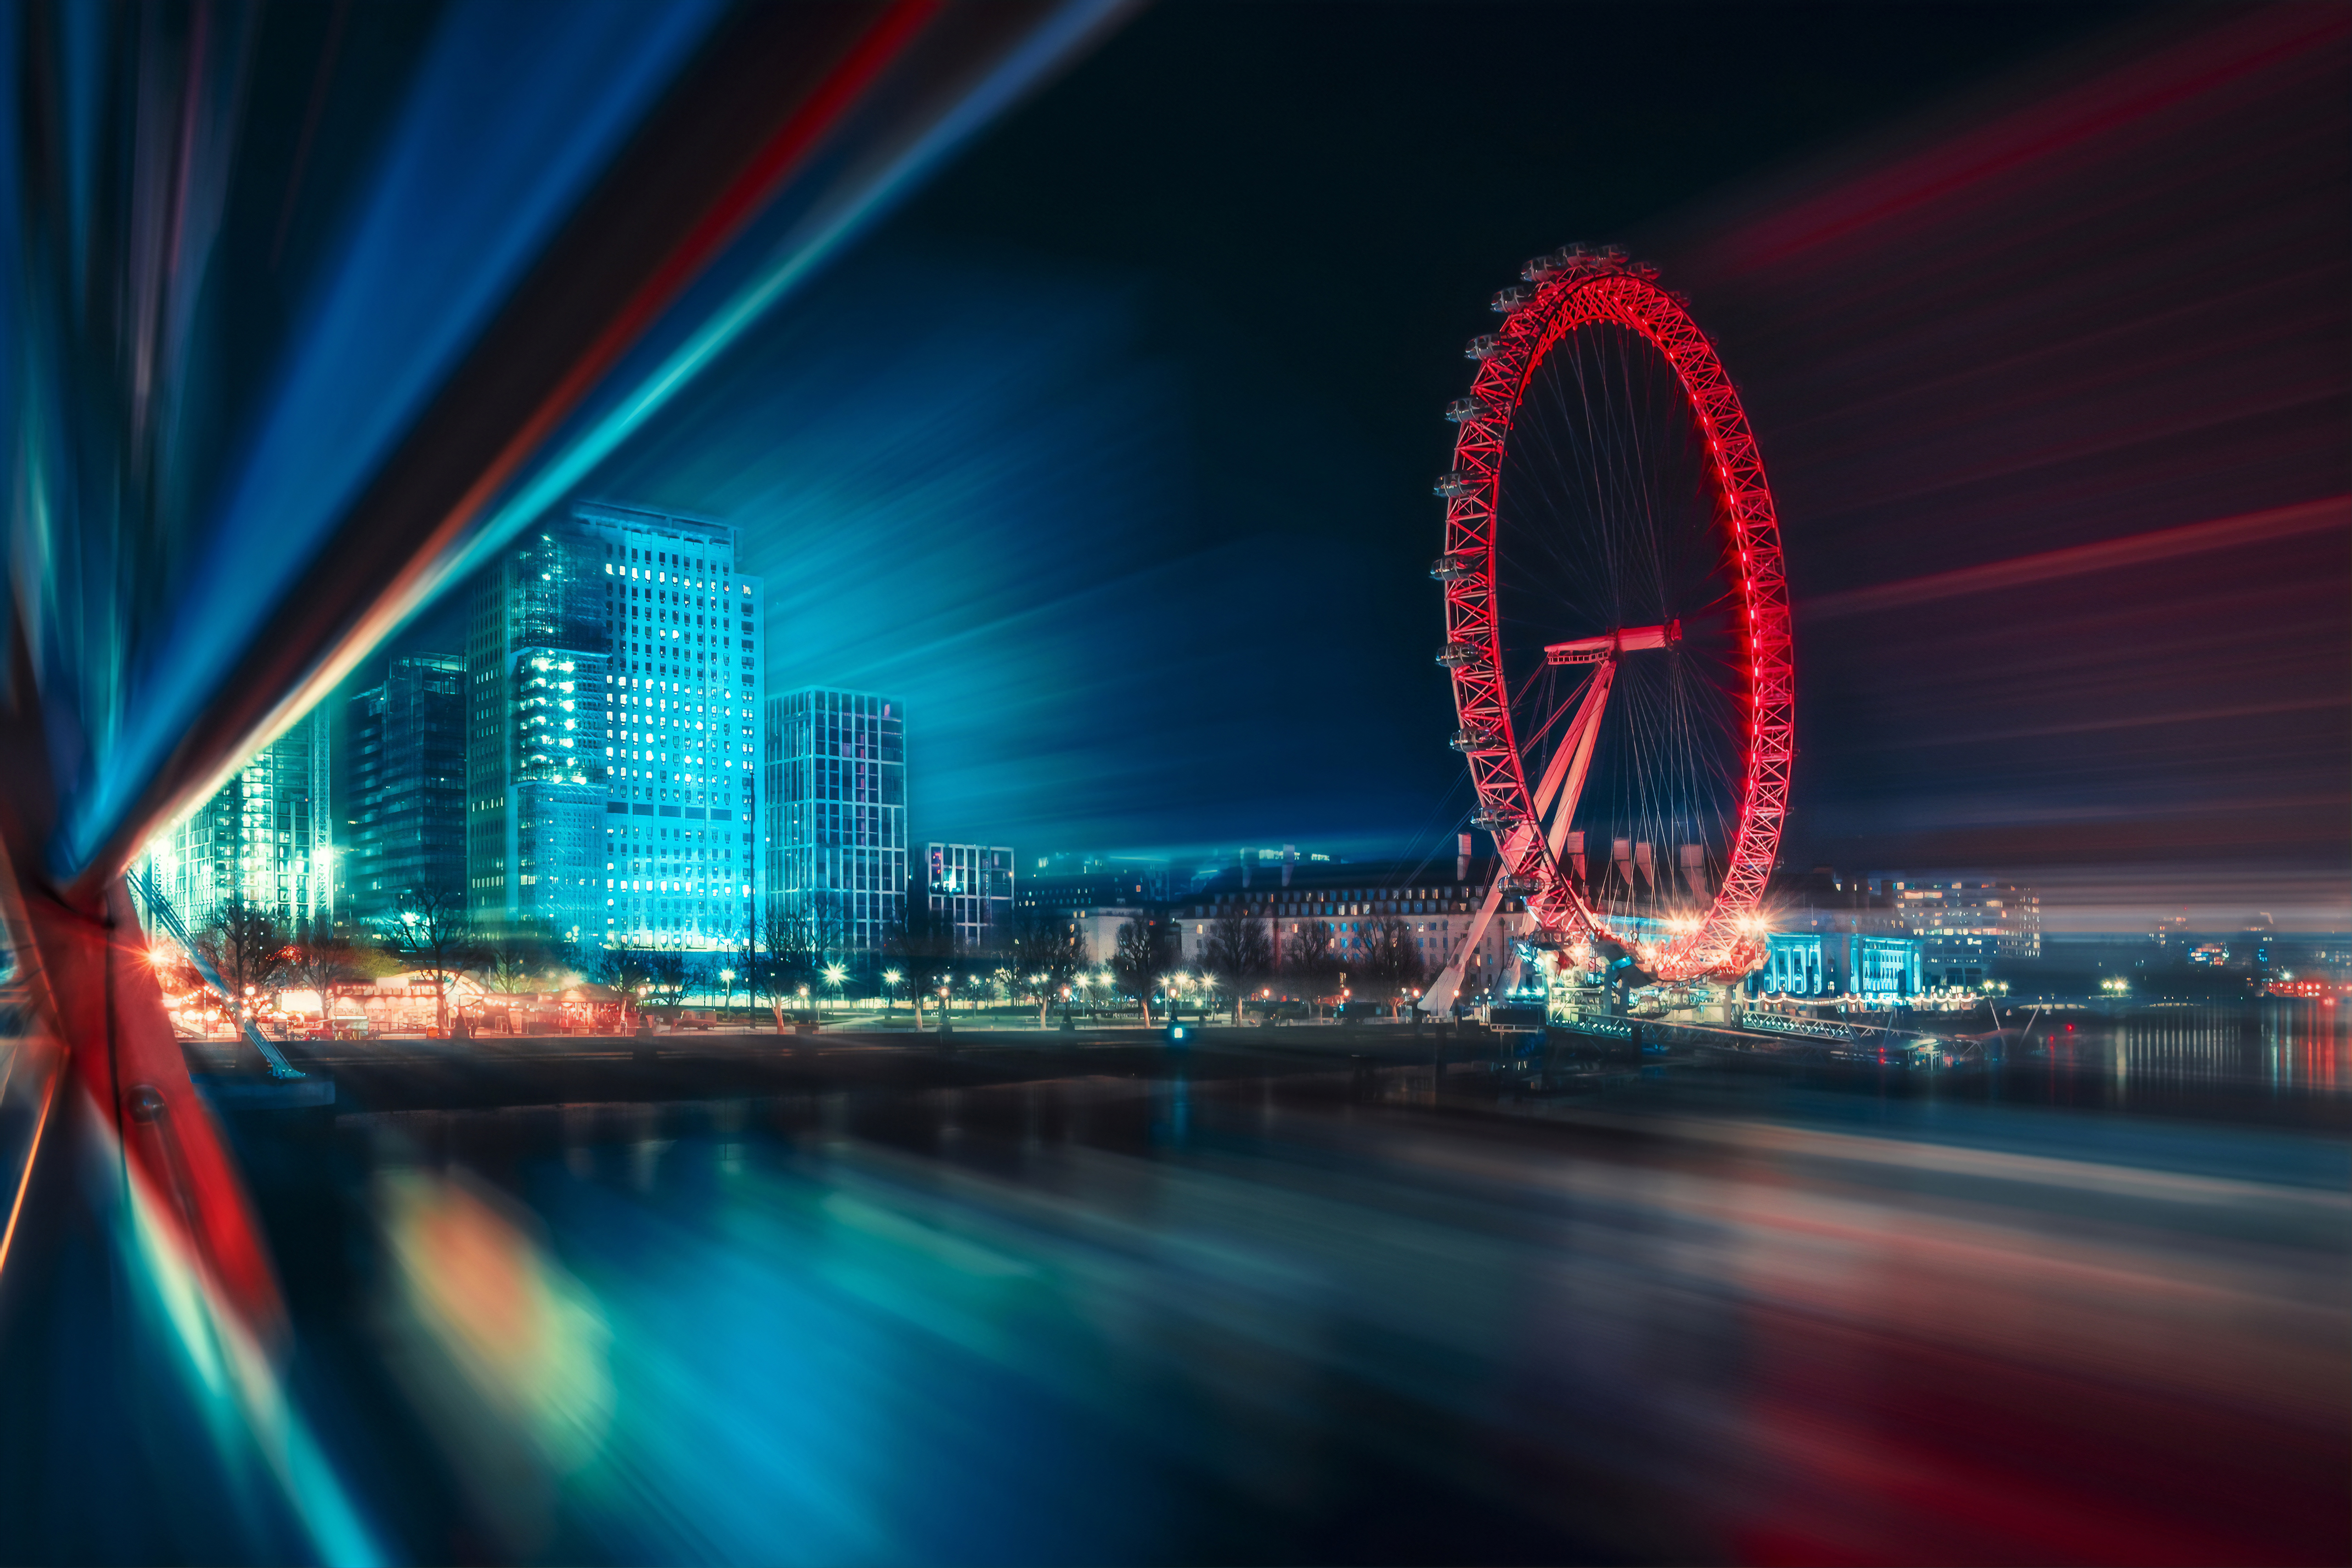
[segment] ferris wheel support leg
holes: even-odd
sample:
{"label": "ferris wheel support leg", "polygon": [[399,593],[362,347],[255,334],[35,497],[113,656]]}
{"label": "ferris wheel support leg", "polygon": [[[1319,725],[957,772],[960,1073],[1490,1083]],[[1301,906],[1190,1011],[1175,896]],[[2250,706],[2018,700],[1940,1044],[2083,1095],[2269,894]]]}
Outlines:
{"label": "ferris wheel support leg", "polygon": [[[1613,678],[1615,664],[1613,658],[1597,667],[1591,689],[1574,723],[1577,730],[1570,762],[1547,840],[1548,859],[1556,866],[1588,773]],[[1568,755],[1571,749],[1564,736],[1559,755]],[[1539,817],[1547,802],[1538,799],[1536,807]]]}
{"label": "ferris wheel support leg", "polygon": [[1418,1010],[1433,1014],[1449,1013],[1460,992],[1468,962],[1484,936],[1503,897],[1507,869],[1498,865],[1497,873],[1471,923],[1461,947],[1419,1000]]}

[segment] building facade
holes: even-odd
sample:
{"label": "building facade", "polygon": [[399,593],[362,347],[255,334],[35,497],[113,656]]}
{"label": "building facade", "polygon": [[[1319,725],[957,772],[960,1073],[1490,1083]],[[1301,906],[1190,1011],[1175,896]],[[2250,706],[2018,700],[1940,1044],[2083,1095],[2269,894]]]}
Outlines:
{"label": "building facade", "polygon": [[736,570],[736,530],[703,518],[587,502],[562,520],[535,529],[487,571],[471,615],[466,664],[468,704],[467,855],[469,912],[479,927],[533,930],[582,945],[726,949],[757,926],[758,729],[761,700],[761,580]]}
{"label": "building facade", "polygon": [[1920,941],[1923,965],[1929,984],[1972,988],[1986,978],[2003,962],[2037,960],[2042,956],[2041,900],[2032,888],[1978,876],[1952,875],[1920,877],[1904,873],[1884,873],[1874,880],[1899,915],[1905,931]]}
{"label": "building facade", "polygon": [[1165,901],[1152,893],[1152,880],[1145,870],[1130,867],[1099,866],[1092,870],[1035,873],[1022,879],[1014,895],[1014,907],[1022,913],[1049,915],[1097,906],[1132,907]]}
{"label": "building facade", "polygon": [[984,950],[1010,931],[1014,910],[1015,879],[1012,848],[933,842],[927,844],[924,863],[929,909],[950,921],[958,947]]}
{"label": "building facade", "polygon": [[204,805],[150,841],[146,869],[189,928],[200,928],[233,902],[271,915],[293,935],[331,925],[335,918],[331,747],[327,714],[315,709],[256,754]]}
{"label": "building facade", "polygon": [[806,922],[815,944],[830,953],[877,953],[905,921],[908,878],[906,737],[903,706],[893,698],[811,686],[770,699],[765,727],[765,894],[779,916]]}
{"label": "building facade", "polygon": [[1805,872],[1783,871],[1774,875],[1769,904],[1772,925],[1764,966],[1746,978],[1747,992],[1792,997],[1901,998],[1917,995],[1932,979],[1922,967],[1923,944],[1908,931],[1906,914],[1890,889],[1872,879],[1845,875],[1825,865]]}
{"label": "building facade", "polygon": [[1918,995],[1924,988],[1920,942],[1906,936],[1831,931],[1778,931],[1769,934],[1766,963],[1746,981],[1748,993],[1800,998],[1858,998],[1866,1001],[1904,999]]}
{"label": "building facade", "polygon": [[[1273,982],[1278,985],[1284,953],[1310,923],[1327,926],[1333,957],[1344,971],[1349,956],[1364,952],[1375,924],[1390,919],[1402,921],[1425,977],[1433,978],[1462,949],[1496,867],[1491,857],[1441,862],[1295,862],[1269,876],[1252,866],[1247,886],[1240,867],[1222,873],[1206,887],[1188,894],[1173,911],[1180,956],[1186,965],[1199,965],[1219,918],[1235,910],[1265,925],[1274,952]],[[1522,962],[1514,944],[1529,930],[1529,918],[1520,900],[1506,899],[1467,957],[1461,996],[1465,1001],[1518,985]]]}
{"label": "building facade", "polygon": [[348,699],[341,758],[343,841],[338,852],[338,913],[347,921],[372,926],[395,915],[403,893],[429,888],[455,900],[466,886],[467,730],[465,660],[457,655],[423,654],[393,658],[383,683]]}

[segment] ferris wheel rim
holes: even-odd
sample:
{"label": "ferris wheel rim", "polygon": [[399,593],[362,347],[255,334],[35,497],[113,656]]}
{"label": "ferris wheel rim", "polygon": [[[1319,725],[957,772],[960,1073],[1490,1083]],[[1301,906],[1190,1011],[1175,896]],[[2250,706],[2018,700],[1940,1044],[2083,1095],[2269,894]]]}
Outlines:
{"label": "ferris wheel rim", "polygon": [[1747,413],[1713,344],[1681,298],[1656,285],[1654,269],[1627,262],[1622,252],[1571,248],[1530,263],[1523,276],[1532,287],[1503,290],[1493,302],[1505,325],[1468,350],[1480,362],[1469,395],[1447,410],[1458,425],[1453,470],[1436,486],[1446,498],[1446,550],[1437,566],[1445,589],[1446,647],[1459,727],[1455,733],[1501,862],[1497,875],[1512,879],[1539,928],[1557,936],[1616,938],[1608,923],[1558,866],[1541,829],[1513,715],[1497,602],[1500,492],[1512,430],[1544,359],[1580,327],[1611,324],[1641,335],[1665,361],[1707,446],[1707,467],[1738,590],[1745,679],[1741,783],[1725,873],[1703,918],[1642,954],[1644,968],[1669,981],[1746,973],[1762,957],[1757,919],[1785,825],[1793,749],[1793,649],[1788,590],[1775,503]]}

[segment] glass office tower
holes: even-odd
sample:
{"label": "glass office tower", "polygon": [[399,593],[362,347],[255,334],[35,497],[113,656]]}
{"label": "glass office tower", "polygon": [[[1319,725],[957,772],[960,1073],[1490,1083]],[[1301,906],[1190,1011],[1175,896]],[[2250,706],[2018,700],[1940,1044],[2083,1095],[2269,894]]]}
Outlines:
{"label": "glass office tower", "polygon": [[206,803],[150,841],[147,859],[158,886],[190,928],[200,928],[233,899],[274,916],[293,935],[322,929],[334,922],[331,741],[325,713],[315,709],[251,757]]}
{"label": "glass office tower", "polygon": [[338,912],[344,920],[372,927],[396,915],[404,891],[435,888],[453,901],[460,897],[466,883],[466,745],[465,660],[455,654],[420,654],[392,658],[383,683],[349,698],[341,754],[343,839],[339,848]]}
{"label": "glass office tower", "polygon": [[709,520],[608,504],[580,504],[565,520],[539,528],[499,560],[480,589],[469,636],[468,884],[477,924],[537,929],[576,943],[728,950],[756,925],[757,735],[761,690],[761,581],[735,570],[736,530]]}
{"label": "glass office tower", "polygon": [[876,953],[905,919],[908,872],[906,757],[902,704],[869,694],[812,687],[776,696],[768,705],[766,727],[766,891],[779,912],[807,923],[808,935],[828,953]]}

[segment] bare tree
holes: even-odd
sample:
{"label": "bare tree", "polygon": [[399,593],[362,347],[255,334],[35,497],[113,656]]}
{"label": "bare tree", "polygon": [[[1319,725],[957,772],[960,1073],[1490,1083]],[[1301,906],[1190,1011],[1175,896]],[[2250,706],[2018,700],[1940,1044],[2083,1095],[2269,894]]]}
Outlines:
{"label": "bare tree", "polygon": [[436,991],[436,1026],[446,1034],[448,1025],[448,996],[457,979],[478,964],[480,956],[468,920],[462,893],[450,887],[434,885],[403,891],[394,915],[384,922],[381,939],[383,949],[407,967],[425,974]]}
{"label": "bare tree", "polygon": [[539,991],[557,962],[546,939],[530,932],[504,932],[480,944],[479,967],[487,988],[509,995]]}
{"label": "bare tree", "polygon": [[808,909],[776,899],[764,907],[757,938],[740,956],[748,989],[771,1009],[778,1033],[783,1033],[785,1010],[798,1003],[803,988],[813,988],[824,965],[818,920]]}
{"label": "bare tree", "polygon": [[1363,949],[1356,972],[1361,975],[1367,993],[1389,1003],[1392,1012],[1401,1015],[1402,1001],[1415,991],[1425,969],[1409,922],[1395,916],[1388,916],[1370,923],[1365,930]]}
{"label": "bare tree", "polygon": [[1084,936],[1058,912],[1032,909],[1021,912],[1012,932],[1011,950],[1017,984],[1027,988],[1039,1002],[1039,1027],[1045,1027],[1053,999],[1091,959]]}
{"label": "bare tree", "polygon": [[1200,962],[1203,970],[1231,993],[1234,1022],[1240,1024],[1244,999],[1251,983],[1271,971],[1274,956],[1273,942],[1264,921],[1242,905],[1229,905],[1215,919],[1202,949]]}
{"label": "bare tree", "polygon": [[1172,965],[1172,944],[1166,922],[1147,913],[1119,925],[1110,967],[1121,989],[1138,999],[1146,1027],[1152,1022],[1150,1001],[1155,988]]}
{"label": "bare tree", "polygon": [[368,973],[365,952],[347,936],[322,935],[291,944],[285,963],[285,977],[297,987],[317,991],[323,999],[336,988],[365,977]]}
{"label": "bare tree", "polygon": [[1341,969],[1328,923],[1312,920],[1302,924],[1283,943],[1282,966],[1285,977],[1308,989],[1310,999],[1328,993]]}
{"label": "bare tree", "polygon": [[332,1029],[333,999],[342,987],[367,977],[367,955],[350,938],[322,932],[293,945],[286,963],[286,977],[299,987],[315,991],[320,998],[322,1027]]}
{"label": "bare tree", "polygon": [[923,1007],[926,998],[943,978],[951,978],[958,956],[951,918],[943,912],[932,910],[914,894],[908,894],[906,914],[886,938],[885,954],[903,970],[914,1009],[916,1029],[924,1029]]}
{"label": "bare tree", "polygon": [[600,982],[623,995],[626,1007],[642,1009],[643,998],[653,982],[654,977],[646,953],[635,948],[618,946],[603,949],[598,957],[595,972]]}
{"label": "bare tree", "polygon": [[684,950],[666,946],[653,948],[644,955],[648,978],[646,994],[649,1000],[667,1013],[670,1028],[675,1031],[684,998],[694,979],[694,967]]}
{"label": "bare tree", "polygon": [[268,908],[247,903],[239,894],[221,904],[191,936],[229,992],[226,999],[236,1017],[249,1016],[254,999],[284,978],[294,952],[286,929]]}

